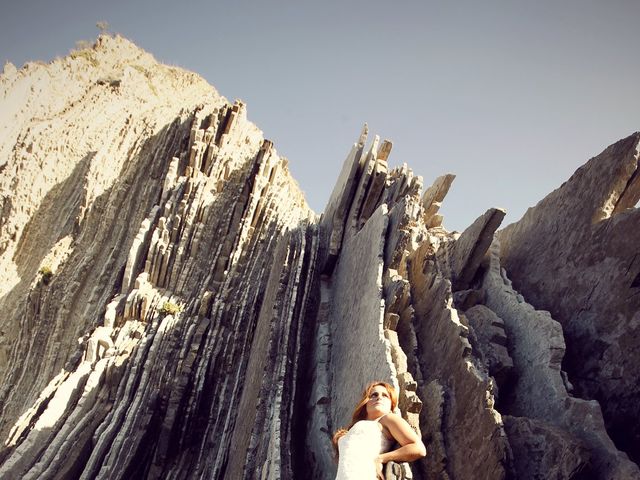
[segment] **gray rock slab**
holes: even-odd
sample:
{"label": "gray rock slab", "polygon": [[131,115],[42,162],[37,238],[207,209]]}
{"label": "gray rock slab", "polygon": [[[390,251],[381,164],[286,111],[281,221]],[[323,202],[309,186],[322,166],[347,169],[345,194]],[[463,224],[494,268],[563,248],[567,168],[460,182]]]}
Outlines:
{"label": "gray rock slab", "polygon": [[385,205],[378,208],[360,231],[346,240],[341,254],[332,277],[331,336],[332,340],[331,359],[333,372],[332,385],[332,417],[335,428],[348,425],[353,409],[359,400],[365,386],[371,381],[380,380],[397,385],[391,355],[391,348],[383,333],[384,305],[382,294],[383,254],[388,218]]}
{"label": "gray rock slab", "polygon": [[492,208],[476,219],[460,236],[456,241],[449,244],[446,250],[452,285],[454,291],[465,290],[469,288],[484,257],[491,244],[495,232],[501,224],[506,212],[502,209]]}

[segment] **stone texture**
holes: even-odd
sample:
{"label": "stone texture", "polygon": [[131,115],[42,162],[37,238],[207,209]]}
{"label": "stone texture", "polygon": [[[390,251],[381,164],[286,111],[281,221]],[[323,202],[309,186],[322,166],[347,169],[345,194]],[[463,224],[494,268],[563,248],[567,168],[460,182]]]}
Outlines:
{"label": "stone texture", "polygon": [[588,478],[594,474],[588,469],[589,461],[589,452],[582,444],[562,430],[532,419],[507,416],[503,416],[505,428],[514,452],[515,473],[518,479],[559,479]]}
{"label": "stone texture", "polygon": [[451,478],[447,471],[447,464],[448,460],[444,436],[445,428],[443,424],[444,419],[445,392],[443,387],[437,380],[433,380],[420,389],[421,397],[423,398],[425,406],[421,415],[421,421],[426,435],[425,442],[428,446],[428,456],[427,460],[421,463],[423,478],[447,480]]}
{"label": "stone texture", "polygon": [[[0,471],[2,477],[42,478],[69,477],[92,478],[177,476],[181,478],[204,478],[225,470],[230,447],[247,454],[228,466],[250,473],[259,470],[276,477],[290,475],[292,465],[279,461],[282,442],[289,444],[293,422],[284,419],[293,412],[297,362],[291,362],[300,348],[306,288],[317,247],[316,230],[307,227],[316,220],[273,147],[247,119],[243,103],[229,104],[195,75],[156,64],[150,57],[122,39],[103,37],[88,53],[100,65],[121,61],[110,67],[117,75],[139,70],[140,61],[154,74],[150,89],[181,91],[148,103],[148,95],[123,81],[119,89],[132,88],[131,94],[103,89],[72,107],[66,121],[97,128],[93,142],[104,147],[83,146],[84,151],[105,149],[105,154],[86,154],[63,135],[38,135],[39,145],[30,151],[61,151],[72,175],[59,186],[42,187],[44,200],[23,201],[36,211],[21,231],[13,202],[2,228],[17,232],[14,240],[6,233],[3,272],[18,268],[34,277],[48,246],[67,235],[73,236],[48,285],[38,279],[13,286],[3,300],[3,331],[13,334],[13,348],[3,366],[2,428],[7,439]],[[64,75],[73,74],[75,59],[63,59],[50,70],[63,72],[52,84],[69,82]],[[114,133],[88,113],[109,103]],[[255,422],[235,426],[239,403],[256,412]],[[285,262],[270,269],[260,260],[284,251]],[[9,163],[1,182],[18,199]],[[180,313],[167,316],[162,307],[168,302],[182,307]],[[93,77],[103,74],[88,67],[87,84],[91,93]],[[49,129],[64,127],[57,116],[52,116]],[[25,163],[18,149],[8,161]],[[284,427],[273,432],[274,418],[282,418]],[[95,160],[102,155],[111,162],[108,169]],[[255,443],[269,432],[269,445]],[[75,188],[80,188],[79,204],[73,202]],[[269,384],[269,395],[254,396]],[[83,218],[71,223],[79,207]],[[64,161],[54,175],[64,175]],[[264,336],[254,340],[254,331],[266,332]],[[63,376],[52,376],[64,366]],[[43,242],[45,230],[52,238]]]}
{"label": "stone texture", "polygon": [[333,268],[342,244],[346,220],[361,169],[360,162],[369,127],[365,124],[358,141],[353,145],[349,154],[345,160],[340,174],[321,219],[322,250],[324,256],[320,259],[323,264],[323,270],[330,272]]}
{"label": "stone texture", "polygon": [[[330,243],[325,246],[337,260],[329,275],[326,269],[320,279],[320,307],[317,312],[310,381],[312,393],[307,406],[311,414],[307,424],[307,450],[306,465],[312,465],[312,478],[334,478],[336,469],[333,455],[327,449],[331,432],[349,422],[353,408],[357,402],[365,385],[376,378],[394,384],[399,390],[399,404],[402,415],[419,434],[420,430],[419,413],[423,405],[417,394],[417,385],[408,367],[407,358],[397,332],[399,311],[407,301],[406,280],[390,267],[400,265],[407,246],[403,239],[410,238],[406,234],[389,236],[389,226],[397,226],[398,218],[406,221],[419,211],[407,211],[408,199],[412,196],[414,180],[407,178],[409,171],[393,170],[380,177],[375,171],[381,163],[386,161],[392,145],[385,141],[379,148],[377,136],[369,146],[353,179],[355,188],[351,205],[344,226],[339,250],[331,250],[335,246]],[[407,463],[388,466],[388,478],[413,478],[412,470]],[[334,226],[320,221],[320,238],[329,238],[327,230]],[[391,212],[383,201],[389,197],[392,191],[396,201]],[[359,143],[366,142],[366,130],[359,139]],[[395,264],[388,265],[387,258],[395,258]],[[372,216],[366,212],[375,207]],[[401,191],[398,184],[407,185]]]}
{"label": "stone texture", "polygon": [[597,400],[601,404],[608,430],[618,447],[628,452],[633,459],[640,461],[640,350],[636,348],[640,325],[640,282],[640,250],[638,239],[640,228],[640,212],[634,206],[640,198],[638,187],[638,165],[640,134],[636,133],[609,147],[578,169],[570,179],[527,212],[522,219],[500,232],[502,261],[517,289],[536,308],[547,310],[562,324],[567,346],[566,370],[578,396]]}
{"label": "stone texture", "polygon": [[[362,390],[371,379],[379,379],[398,385],[395,375],[395,369],[391,370],[391,343],[383,336],[384,303],[382,297],[382,257],[387,223],[386,208],[382,206],[360,231],[346,241],[332,279],[333,299],[330,316],[332,341],[331,353],[333,365],[339,365],[344,367],[334,369],[332,380],[332,414],[333,424],[336,428],[348,424],[354,407],[359,400]],[[355,299],[351,293],[355,291],[360,293]]]}
{"label": "stone texture", "polygon": [[[494,409],[493,386],[486,370],[472,361],[472,350],[468,338],[468,327],[462,324],[458,313],[452,306],[451,282],[437,268],[435,247],[426,241],[412,254],[409,278],[416,316],[415,327],[418,343],[419,364],[424,382],[436,382],[442,386],[446,400],[441,407],[443,411],[440,430],[443,440],[438,449],[446,449],[446,475],[451,478],[481,478],[494,479],[505,478],[509,448],[501,423],[500,414]],[[442,471],[443,459],[428,456],[426,470],[432,472]]]}
{"label": "stone texture", "polygon": [[479,352],[490,375],[496,379],[498,385],[506,385],[513,367],[513,362],[507,350],[507,338],[504,323],[493,311],[483,305],[476,305],[464,311],[464,315],[473,331],[476,348]]}
{"label": "stone texture", "polygon": [[[638,468],[608,437],[598,401],[573,397],[568,390],[586,391],[572,372],[563,373],[564,339],[561,323],[528,303],[529,294],[515,291],[499,261],[497,242],[487,251],[505,212],[492,208],[461,234],[446,232],[439,211],[454,175],[440,176],[423,195],[423,180],[406,165],[389,169],[391,142],[375,136],[368,144],[366,125],[347,157],[322,217],[313,214],[274,146],[247,118],[247,108],[241,100],[230,104],[195,74],[157,64],[152,57],[120,37],[100,36],[95,45],[48,64],[6,65],[0,79],[0,309],[0,436],[0,477],[38,479],[71,478],[206,478],[333,479],[336,467],[330,439],[336,428],[347,423],[363,386],[373,380],[387,380],[399,388],[399,412],[427,445],[428,457],[412,463],[389,463],[386,479],[638,478]],[[584,254],[601,259],[584,241],[590,235],[602,246],[601,223],[613,233],[635,221],[638,186],[628,139],[610,152],[623,172],[601,208],[583,225],[572,224]],[[626,373],[633,367],[605,362],[586,336],[585,363]],[[547,258],[540,252],[520,248],[515,234],[503,247],[529,261]],[[588,167],[574,193],[584,201],[584,189],[602,186]],[[616,320],[617,330],[601,337],[622,339],[632,321]],[[629,246],[609,240],[624,255]],[[618,279],[617,262],[606,278]],[[632,261],[626,274],[638,275]]]}
{"label": "stone texture", "polygon": [[442,262],[445,269],[449,268],[453,291],[465,290],[470,287],[476,276],[479,267],[493,239],[493,235],[500,225],[506,213],[503,209],[490,209],[465,230],[456,241],[448,244],[444,250],[446,257]]}
{"label": "stone texture", "polygon": [[445,197],[449,190],[452,183],[456,176],[452,174],[447,174],[437,178],[429,188],[424,193],[422,200],[422,205],[424,209],[423,220],[426,226],[430,228],[441,226],[442,222],[442,216],[438,214],[440,208]]}
{"label": "stone texture", "polygon": [[[572,397],[567,391],[561,372],[565,346],[561,325],[550,316],[549,312],[536,310],[513,288],[505,272],[501,269],[498,254],[500,244],[496,241],[491,249],[490,262],[483,280],[483,287],[486,293],[486,305],[503,321],[509,344],[513,365],[512,381],[508,384],[499,385],[505,394],[501,398],[502,412],[513,416],[534,419],[562,430],[589,452],[588,456],[581,455],[569,461],[572,466],[577,461],[576,469],[590,471],[595,478],[625,479],[640,478],[640,469],[623,453],[618,451],[605,430],[599,402]],[[530,467],[533,459],[528,456],[530,438],[511,440],[511,445],[514,450],[516,471],[520,471]],[[511,431],[510,438],[521,434],[528,435],[528,427],[523,430],[515,428]],[[534,470],[544,472],[545,464],[536,466]],[[545,456],[536,458],[541,462],[546,462]],[[525,461],[524,465],[519,464],[519,459]]]}

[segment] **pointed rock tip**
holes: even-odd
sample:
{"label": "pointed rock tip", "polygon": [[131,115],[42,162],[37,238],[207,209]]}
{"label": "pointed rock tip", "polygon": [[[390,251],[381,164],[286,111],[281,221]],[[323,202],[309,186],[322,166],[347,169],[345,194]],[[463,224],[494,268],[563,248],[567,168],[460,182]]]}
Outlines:
{"label": "pointed rock tip", "polygon": [[8,61],[6,61],[3,67],[3,71],[2,74],[6,76],[16,74],[17,70],[16,66],[12,63]]}

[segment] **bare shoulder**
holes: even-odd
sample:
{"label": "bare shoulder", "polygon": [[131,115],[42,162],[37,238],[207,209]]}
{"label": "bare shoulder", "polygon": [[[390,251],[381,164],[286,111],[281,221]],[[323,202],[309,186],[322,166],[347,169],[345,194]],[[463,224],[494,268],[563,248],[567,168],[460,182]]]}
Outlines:
{"label": "bare shoulder", "polygon": [[379,422],[385,426],[387,426],[396,425],[400,423],[406,423],[406,421],[399,415],[395,413],[391,412],[382,417]]}
{"label": "bare shoulder", "polygon": [[380,422],[383,426],[396,441],[402,445],[412,442],[415,442],[419,440],[417,435],[406,420],[405,420],[399,415],[394,413],[390,413],[381,418]]}

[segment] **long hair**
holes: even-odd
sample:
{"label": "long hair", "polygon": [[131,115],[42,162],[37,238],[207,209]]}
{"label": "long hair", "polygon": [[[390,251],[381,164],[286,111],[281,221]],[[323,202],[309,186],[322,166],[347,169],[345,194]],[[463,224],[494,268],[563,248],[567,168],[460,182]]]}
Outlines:
{"label": "long hair", "polygon": [[373,389],[377,386],[381,386],[385,388],[389,394],[391,402],[391,411],[395,410],[398,402],[397,392],[393,386],[385,382],[380,381],[376,381],[367,385],[364,390],[361,398],[353,412],[351,422],[347,428],[339,428],[334,434],[332,440],[333,445],[336,455],[338,454],[338,440],[348,432],[352,428],[354,424],[361,420],[365,420],[367,418],[366,405]]}

